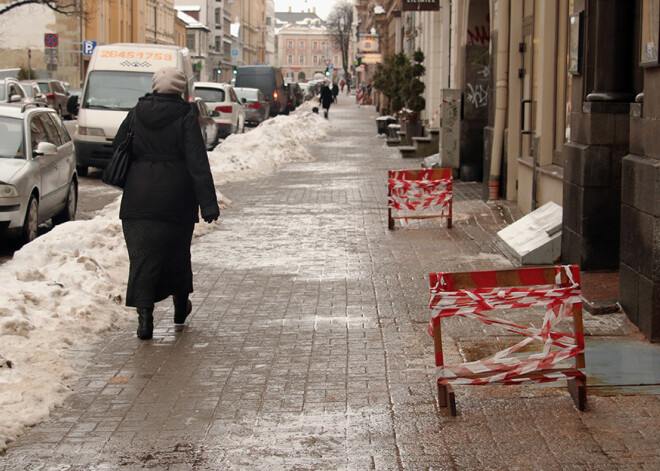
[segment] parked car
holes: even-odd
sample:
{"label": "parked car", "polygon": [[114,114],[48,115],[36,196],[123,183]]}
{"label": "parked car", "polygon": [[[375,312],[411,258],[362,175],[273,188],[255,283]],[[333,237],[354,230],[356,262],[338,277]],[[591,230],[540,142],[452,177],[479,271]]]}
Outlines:
{"label": "parked car", "polygon": [[270,104],[262,92],[256,88],[235,88],[236,95],[243,104],[247,123],[258,125],[260,123],[268,119],[270,112]]}
{"label": "parked car", "polygon": [[52,218],[54,224],[58,224],[75,219],[77,204],[78,186],[74,148],[71,138],[57,113],[53,110],[30,103],[0,105],[0,233],[3,237],[18,238],[21,243],[27,243],[36,238],[39,225]]}
{"label": "parked car", "polygon": [[25,92],[17,80],[13,78],[8,77],[6,78],[0,79],[0,103],[15,103],[23,101],[26,99],[26,94]]}
{"label": "parked car", "polygon": [[280,68],[261,65],[255,66],[243,66],[237,68],[236,82],[236,87],[243,88],[257,88],[261,90],[270,103],[270,115],[274,116],[280,113],[284,113],[287,108],[287,93],[284,86],[283,76]]}
{"label": "parked car", "polygon": [[293,92],[290,86],[290,84],[286,83],[285,86],[286,96],[287,98],[286,103],[286,107],[283,113],[283,114],[288,115],[291,111],[295,110],[295,97]]}
{"label": "parked car", "polygon": [[303,101],[309,100],[309,99],[313,98],[313,89],[309,83],[300,83],[299,86],[300,86],[303,97]]}
{"label": "parked car", "polygon": [[63,83],[57,80],[36,80],[43,94],[45,95],[48,102],[48,106],[56,110],[60,117],[66,116],[70,117],[71,115],[67,109],[67,103],[69,96]]}
{"label": "parked car", "polygon": [[48,102],[46,96],[42,92],[37,82],[29,80],[24,81],[19,82],[26,95],[25,102],[33,102],[43,106],[48,106]]}
{"label": "parked car", "polygon": [[217,145],[218,139],[218,127],[213,119],[220,114],[216,110],[210,111],[205,102],[200,98],[195,98],[194,103],[197,108],[200,126],[206,147],[208,150],[212,150]]}
{"label": "parked car", "polygon": [[303,94],[299,84],[294,82],[293,82],[289,84],[294,95],[295,101],[295,108],[296,108],[302,104],[304,100],[303,98]]}
{"label": "parked car", "polygon": [[231,134],[244,132],[245,120],[245,113],[242,105],[235,93],[231,85],[223,83],[207,82],[194,82],[194,95],[204,101],[210,109],[218,112],[218,116],[213,118],[218,128],[218,137],[223,139]]}

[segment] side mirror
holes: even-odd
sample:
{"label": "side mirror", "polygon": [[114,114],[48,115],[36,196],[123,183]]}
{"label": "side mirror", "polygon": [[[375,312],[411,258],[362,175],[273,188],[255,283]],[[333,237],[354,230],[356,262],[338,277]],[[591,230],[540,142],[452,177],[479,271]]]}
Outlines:
{"label": "side mirror", "polygon": [[19,94],[14,94],[9,96],[9,103],[14,103],[19,102],[23,99],[22,98]]}
{"label": "side mirror", "polygon": [[78,96],[75,95],[71,95],[67,101],[67,111],[72,115],[77,115],[79,110],[79,107]]}
{"label": "side mirror", "polygon": [[215,110],[211,111],[211,112],[210,116],[216,118],[214,117],[219,117],[220,115],[219,111]]}
{"label": "side mirror", "polygon": [[40,142],[34,150],[33,153],[34,156],[45,155],[55,155],[57,152],[57,148],[54,144],[47,142]]}

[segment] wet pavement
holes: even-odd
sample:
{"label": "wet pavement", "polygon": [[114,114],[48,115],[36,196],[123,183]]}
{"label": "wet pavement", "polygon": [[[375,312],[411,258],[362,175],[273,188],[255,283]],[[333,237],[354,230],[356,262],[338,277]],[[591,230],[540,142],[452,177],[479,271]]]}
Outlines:
{"label": "wet pavement", "polygon": [[[409,226],[388,231],[385,182],[387,169],[419,168],[420,159],[403,159],[376,135],[375,110],[344,100],[329,112],[334,129],[328,140],[311,146],[315,161],[285,165],[270,178],[221,186],[221,192],[233,201],[217,229],[193,245],[195,279],[194,308],[186,330],[174,332],[170,302],[157,306],[154,340],[137,341],[133,328],[108,334],[106,343],[77,354],[77,361],[88,365],[65,406],[55,409],[50,420],[27,431],[0,458],[0,470],[226,470],[243,469],[306,470],[485,470],[657,470],[660,456],[660,396],[646,393],[614,394],[589,390],[587,411],[577,412],[564,386],[557,383],[536,387],[505,386],[455,387],[459,416],[450,418],[437,404],[432,340],[428,334],[428,272],[511,268],[514,263],[498,250],[494,234],[520,215],[510,202],[482,203],[478,183],[455,184],[454,227],[448,230],[441,220],[412,221]],[[442,328],[447,362],[458,362],[470,355],[479,356],[509,339],[466,320],[450,319]],[[629,342],[644,346],[621,314],[585,315],[587,344]]]}

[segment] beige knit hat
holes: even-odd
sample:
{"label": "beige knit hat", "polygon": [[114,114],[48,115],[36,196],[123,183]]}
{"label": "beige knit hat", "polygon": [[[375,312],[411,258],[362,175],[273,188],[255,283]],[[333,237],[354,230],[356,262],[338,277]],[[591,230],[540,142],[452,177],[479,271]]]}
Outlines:
{"label": "beige knit hat", "polygon": [[154,92],[165,94],[183,94],[187,83],[186,78],[182,71],[174,67],[167,67],[161,69],[154,73],[152,81],[152,88]]}

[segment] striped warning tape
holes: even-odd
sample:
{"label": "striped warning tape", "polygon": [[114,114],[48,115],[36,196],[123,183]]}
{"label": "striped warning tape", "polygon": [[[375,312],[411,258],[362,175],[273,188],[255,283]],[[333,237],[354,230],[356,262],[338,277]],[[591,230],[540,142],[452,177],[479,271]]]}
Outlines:
{"label": "striped warning tape", "polygon": [[[438,384],[518,384],[522,382],[540,382],[555,381],[562,378],[585,377],[576,367],[566,361],[584,352],[584,337],[581,332],[571,333],[560,332],[554,329],[561,320],[572,317],[574,308],[581,305],[581,291],[579,281],[579,268],[575,266],[557,267],[555,285],[524,287],[493,288],[494,272],[473,272],[471,276],[478,288],[457,290],[451,273],[431,274],[430,307],[436,314],[428,327],[432,336],[434,327],[439,326],[441,318],[455,315],[480,321],[488,325],[496,325],[508,331],[525,336],[522,341],[487,358],[458,365],[443,365],[441,355],[436,360]],[[523,326],[507,320],[486,315],[485,311],[528,307],[547,306],[541,328]],[[519,352],[535,340],[542,344],[542,352],[525,354]],[[535,275],[534,269],[524,269],[520,276],[521,280]],[[567,278],[567,283],[561,283],[562,273]]]}

